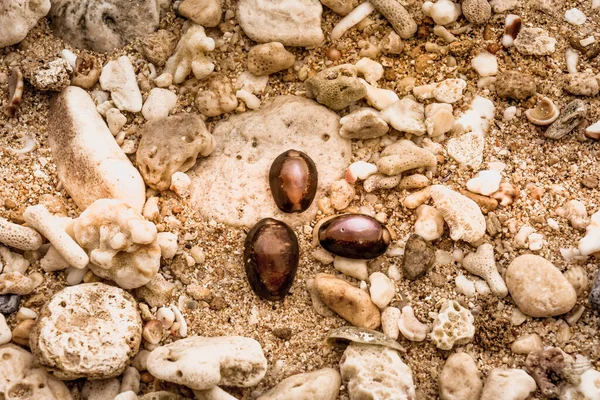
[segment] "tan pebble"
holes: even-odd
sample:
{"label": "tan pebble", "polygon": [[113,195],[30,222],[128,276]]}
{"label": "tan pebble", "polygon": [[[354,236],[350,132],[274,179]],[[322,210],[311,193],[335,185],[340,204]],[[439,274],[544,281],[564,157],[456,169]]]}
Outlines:
{"label": "tan pebble", "polygon": [[542,340],[539,335],[534,333],[535,334],[529,334],[518,337],[511,345],[511,351],[516,354],[522,354],[526,355],[534,351],[541,351],[543,347]]}
{"label": "tan pebble", "polygon": [[491,197],[485,196],[465,190],[460,189],[460,193],[474,201],[480,207],[482,212],[485,214],[496,210],[498,206],[498,201]]}
{"label": "tan pebble", "polygon": [[163,333],[163,323],[159,320],[155,319],[147,322],[144,326],[142,331],[142,335],[145,340],[151,344],[157,344],[161,341]]}
{"label": "tan pebble", "polygon": [[333,182],[330,191],[330,198],[331,204],[335,210],[339,210],[346,209],[354,198],[355,194],[355,190],[354,186],[343,179]]}
{"label": "tan pebble", "polygon": [[406,189],[410,190],[417,189],[421,189],[429,185],[430,181],[425,175],[419,174],[411,174],[413,175],[406,176],[402,178],[397,188],[398,189],[402,190]]}
{"label": "tan pebble", "polygon": [[260,44],[252,47],[248,53],[248,68],[249,72],[257,76],[268,75],[290,68],[295,63],[295,56],[285,49],[285,48],[281,43],[275,42],[270,42],[272,43]]}
{"label": "tan pebble", "polygon": [[410,209],[415,209],[426,202],[431,198],[430,187],[425,187],[425,188],[417,192],[412,193],[403,200],[403,206]]}
{"label": "tan pebble", "polygon": [[520,190],[515,186],[508,182],[502,182],[500,185],[499,190],[492,194],[491,197],[499,202],[499,204],[505,207],[512,204],[520,195]]}
{"label": "tan pebble", "polygon": [[12,338],[13,342],[17,343],[17,344],[29,347],[29,337],[33,328],[35,324],[35,320],[28,319],[30,320],[23,320],[13,329],[12,334]]}
{"label": "tan pebble", "polygon": [[472,400],[479,399],[482,391],[483,385],[477,365],[474,360],[468,353],[453,353],[446,361],[438,380],[439,392],[441,400]]}
{"label": "tan pebble", "polygon": [[179,6],[177,10],[180,15],[196,23],[205,27],[216,27],[221,22],[222,10],[220,0],[184,0]]}

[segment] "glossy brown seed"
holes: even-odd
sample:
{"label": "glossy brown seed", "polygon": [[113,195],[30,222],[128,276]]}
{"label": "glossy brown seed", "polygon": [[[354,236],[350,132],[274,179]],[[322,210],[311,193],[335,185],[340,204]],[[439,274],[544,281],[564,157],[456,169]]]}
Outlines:
{"label": "glossy brown seed", "polygon": [[316,194],[318,177],[316,166],[310,157],[304,153],[296,150],[288,150],[277,157],[272,164],[269,173],[269,182],[273,198],[278,208],[282,211],[288,213],[305,211],[311,204]]}
{"label": "glossy brown seed", "polygon": [[319,229],[318,235],[321,246],[333,254],[344,257],[356,259],[371,259],[380,256],[386,251],[391,239],[390,233],[386,227],[375,219],[366,215],[358,214],[346,214],[331,219],[323,223]]}
{"label": "glossy brown seed", "polygon": [[297,238],[293,230],[283,222],[270,218],[265,218],[252,227],[246,236],[244,251],[244,264],[250,285],[255,293],[260,297],[266,300],[277,301],[282,300],[287,294],[294,280],[299,260],[299,250]]}

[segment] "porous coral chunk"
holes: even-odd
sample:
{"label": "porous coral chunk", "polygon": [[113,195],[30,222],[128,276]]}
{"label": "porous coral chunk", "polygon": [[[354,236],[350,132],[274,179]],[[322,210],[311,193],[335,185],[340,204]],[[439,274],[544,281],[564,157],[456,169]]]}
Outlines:
{"label": "porous coral chunk", "polygon": [[469,342],[473,339],[475,333],[474,318],[470,311],[463,307],[457,301],[448,300],[443,305],[434,323],[430,337],[437,347],[444,350],[451,350],[455,344],[465,344]]}

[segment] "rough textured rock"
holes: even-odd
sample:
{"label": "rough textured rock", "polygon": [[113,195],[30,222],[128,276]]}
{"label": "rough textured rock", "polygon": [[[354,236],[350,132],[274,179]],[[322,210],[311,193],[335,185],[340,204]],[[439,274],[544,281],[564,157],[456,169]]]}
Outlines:
{"label": "rough textured rock", "polygon": [[591,306],[595,311],[600,312],[600,271],[597,271],[595,275],[594,281],[591,289],[589,295],[589,301]]}
{"label": "rough textured rock", "polygon": [[337,14],[343,16],[347,15],[351,11],[357,6],[359,0],[321,0],[321,3],[330,9]]}
{"label": "rough textured rock", "polygon": [[432,340],[438,348],[445,350],[450,350],[456,344],[465,344],[469,342],[473,339],[475,333],[474,318],[470,311],[462,306],[457,301],[448,300],[443,305],[434,322],[432,331],[430,335]]}
{"label": "rough textured rock", "polygon": [[89,267],[96,276],[113,281],[123,288],[128,289],[136,288],[146,284],[156,275],[160,266],[161,251],[157,241],[157,230],[153,223],[144,219],[141,214],[120,200],[110,199],[100,199],[88,207],[74,222],[73,231],[75,239],[89,255],[90,261]]}
{"label": "rough textured rock", "polygon": [[86,377],[90,379],[104,379],[119,376],[129,364],[131,359],[137,353],[141,340],[142,323],[133,297],[122,289],[101,283],[87,283],[63,289],[55,294],[42,309],[30,337],[30,346],[37,362],[45,367],[59,379],[68,380]]}
{"label": "rough textured rock", "polygon": [[337,370],[330,368],[326,368],[312,372],[299,374],[291,376],[285,379],[268,391],[260,396],[257,400],[287,400],[291,399],[298,400],[336,400],[338,395],[341,383],[340,375]]}
{"label": "rough textured rock", "polygon": [[595,96],[599,93],[600,89],[598,80],[593,73],[587,73],[581,72],[579,73],[570,73],[565,76],[565,80],[564,89],[569,93],[574,95],[587,96],[591,97]]}
{"label": "rough textured rock", "polygon": [[167,190],[171,184],[171,176],[176,172],[185,172],[194,166],[199,155],[206,157],[212,152],[215,146],[215,139],[208,131],[202,119],[195,114],[183,113],[145,123],[141,130],[141,137],[136,154],[136,161],[146,184],[158,190]]}
{"label": "rough textured rock", "polygon": [[343,318],[355,326],[371,329],[377,329],[381,323],[381,319],[379,310],[367,293],[345,281],[328,274],[316,274],[313,285],[319,299]]}
{"label": "rough textured rock", "polygon": [[145,37],[142,41],[142,51],[147,60],[157,66],[163,67],[174,51],[178,42],[177,37],[172,32],[161,29]]}
{"label": "rough textured rock", "polygon": [[211,38],[206,36],[205,29],[201,25],[193,24],[188,21],[182,27],[183,33],[175,49],[175,51],[167,61],[164,68],[163,73],[168,73],[172,75],[174,83],[183,83],[192,72],[198,80],[204,79],[214,71],[214,63],[204,54],[214,50],[215,46],[215,41]]}
{"label": "rough textured rock", "polygon": [[142,110],[142,96],[137,83],[135,71],[129,57],[125,56],[121,56],[116,60],[109,61],[103,68],[99,79],[102,89],[111,93],[111,98],[118,109],[136,113]]}
{"label": "rough textured rock", "polygon": [[462,12],[466,19],[470,22],[476,25],[480,25],[486,23],[490,19],[492,14],[492,10],[490,5],[487,0],[462,0]]}
{"label": "rough textured rock", "polygon": [[483,385],[480,376],[476,363],[470,355],[466,353],[453,353],[446,361],[439,377],[439,394],[441,400],[479,400],[481,395]]}
{"label": "rough textured rock", "polygon": [[179,6],[177,10],[180,15],[191,20],[195,23],[207,27],[216,27],[221,20],[222,9],[220,0],[184,0]]}
{"label": "rough textured rock", "polygon": [[256,42],[263,43],[275,41],[287,46],[314,47],[324,42],[324,35],[321,29],[322,4],[317,0],[239,0],[238,5],[238,17],[241,27],[246,35]]}
{"label": "rough textured rock", "polygon": [[391,176],[413,169],[425,167],[433,167],[437,165],[437,160],[434,154],[429,151],[418,146],[411,141],[402,139],[388,146],[381,152],[379,160],[377,162],[378,171]]}
{"label": "rough textured rock", "polygon": [[404,277],[411,280],[414,280],[426,273],[433,264],[435,260],[435,253],[432,245],[419,235],[413,234],[408,239],[406,243],[402,267]]}
{"label": "rough textured rock", "polygon": [[97,199],[104,198],[116,198],[124,201],[135,209],[141,212],[145,199],[145,186],[141,176],[118,145],[96,108],[92,99],[83,89],[76,87],[69,87],[58,95],[51,103],[48,122],[48,135],[54,163],[56,162],[58,177],[79,208],[83,210]]}
{"label": "rough textured rock", "polygon": [[506,369],[496,368],[491,371],[486,380],[480,400],[524,400],[528,397],[530,393],[536,390],[536,384],[533,378],[524,371],[520,369]]}
{"label": "rough textured rock", "polygon": [[44,369],[35,364],[34,358],[31,353],[19,347],[11,344],[0,345],[0,394],[4,400],[72,400],[72,395],[64,383],[48,374]]}
{"label": "rough textured rock", "polygon": [[464,196],[448,188],[441,185],[435,185],[431,187],[431,195],[436,208],[441,212],[446,222],[450,228],[450,235],[453,240],[463,240],[470,243],[477,242],[484,236],[486,228],[485,219],[479,207],[475,202]]}
{"label": "rough textured rock", "polygon": [[53,0],[49,15],[50,25],[54,33],[68,43],[80,49],[87,49],[99,52],[107,52],[125,45],[135,38],[145,36],[158,29],[161,7],[170,5],[171,0],[142,0],[134,2],[118,0]]}
{"label": "rough textured rock", "polygon": [[340,361],[340,370],[343,382],[347,387],[351,399],[380,399],[411,400],[416,399],[412,373],[410,369],[401,359],[397,351],[387,347],[352,343],[346,349]]}
{"label": "rough textured rock", "polygon": [[295,63],[295,56],[284,48],[283,44],[276,42],[272,42],[270,43],[260,44],[251,48],[248,53],[248,71],[257,76],[269,75],[289,68]]}
{"label": "rough textured rock", "polygon": [[587,105],[582,99],[575,99],[566,105],[561,112],[560,116],[551,124],[545,132],[544,135],[548,138],[557,140],[562,138],[574,130],[587,115]]}
{"label": "rough textured rock", "polygon": [[322,197],[331,184],[339,178],[350,162],[351,150],[349,141],[339,137],[339,116],[310,100],[292,96],[282,96],[255,112],[248,112],[219,123],[212,132],[218,145],[211,156],[200,161],[192,173],[192,202],[203,216],[235,226],[251,226],[267,214],[292,226],[311,221],[317,213],[316,201],[304,213],[285,214],[278,209],[269,191],[268,173],[273,160],[286,150],[293,149],[304,152],[314,161],[318,171],[319,182],[316,198]]}
{"label": "rough textured rock", "polygon": [[49,12],[51,5],[50,0],[2,0],[0,3],[0,48],[12,45],[18,43],[24,39],[28,33],[37,23],[39,19],[44,17]]}
{"label": "rough textured rock", "polygon": [[495,86],[496,90],[498,96],[504,98],[512,98],[518,100],[522,100],[534,95],[536,92],[536,84],[534,79],[532,76],[516,71],[506,71],[498,74]]}
{"label": "rough textured rock", "polygon": [[340,110],[346,107],[352,103],[361,99],[366,95],[366,89],[358,78],[356,68],[350,64],[341,65],[326,69],[309,79],[305,83],[309,97],[313,97],[320,103],[333,110]]}
{"label": "rough textured rock", "polygon": [[159,347],[152,351],[147,361],[147,369],[153,376],[166,381],[184,385],[192,389],[201,390],[209,389],[217,385],[226,386],[249,387],[256,385],[265,375],[267,367],[267,362],[259,343],[253,339],[239,336],[207,337],[195,336],[173,342],[168,345]]}
{"label": "rough textured rock", "polygon": [[540,28],[522,28],[519,32],[517,37],[514,41],[514,46],[521,54],[526,55],[542,56],[554,53],[557,40],[549,36],[548,32]]}
{"label": "rough textured rock", "polygon": [[526,254],[515,258],[510,264],[506,272],[506,284],[512,298],[522,312],[533,317],[547,317],[565,314],[573,308],[577,300],[577,296],[574,288],[559,270],[550,262],[542,257],[530,254]]}

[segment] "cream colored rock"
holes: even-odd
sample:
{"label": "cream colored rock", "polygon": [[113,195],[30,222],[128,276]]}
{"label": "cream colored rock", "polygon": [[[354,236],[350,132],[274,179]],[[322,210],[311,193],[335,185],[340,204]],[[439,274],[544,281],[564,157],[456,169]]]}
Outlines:
{"label": "cream colored rock", "polygon": [[127,117],[124,116],[118,108],[111,108],[105,112],[106,120],[109,129],[115,137],[127,123]]}
{"label": "cream colored rock", "polygon": [[424,110],[424,106],[409,97],[404,97],[404,98],[392,104],[381,112],[381,118],[385,120],[390,126],[399,131],[421,136],[426,132]]}
{"label": "cream colored rock", "polygon": [[363,79],[358,79],[362,83],[366,90],[366,94],[364,97],[368,104],[378,110],[381,111],[390,107],[394,104],[399,101],[399,97],[394,91],[386,89],[379,88],[372,86]]}
{"label": "cream colored rock", "polygon": [[425,339],[430,330],[429,325],[421,323],[414,314],[414,311],[411,306],[404,306],[402,309],[400,318],[398,320],[398,326],[399,330],[403,337],[411,341],[421,342]]}
{"label": "cream colored rock", "polygon": [[228,78],[222,74],[212,74],[208,81],[206,90],[199,91],[195,101],[196,106],[201,113],[207,117],[212,117],[233,111],[238,105],[238,101],[231,84]]}
{"label": "cream colored rock", "polygon": [[311,98],[315,98],[318,102],[335,111],[340,110],[365,97],[367,90],[358,77],[358,72],[355,66],[350,64],[341,64],[324,70],[313,76],[305,81],[307,96]]}
{"label": "cream colored rock", "polygon": [[184,82],[192,71],[196,79],[204,79],[214,71],[214,63],[204,54],[214,50],[215,44],[213,39],[206,36],[204,28],[202,26],[188,22],[184,26],[185,31],[178,43],[174,53],[167,61],[163,73],[170,73],[173,77],[173,83],[178,84]]}
{"label": "cream colored rock", "polygon": [[452,2],[451,0],[439,0],[434,3],[427,1],[422,5],[423,13],[433,19],[434,23],[438,25],[446,25],[456,21],[460,17],[461,13],[461,9],[460,4]]}
{"label": "cream colored rock", "polygon": [[530,254],[526,254],[516,258],[510,263],[506,272],[506,284],[513,300],[522,312],[533,317],[547,317],[565,314],[573,308],[577,300],[577,296],[574,288],[559,270],[550,262],[542,257]]}
{"label": "cream colored rock", "polygon": [[369,290],[372,302],[381,309],[385,308],[393,299],[395,295],[395,287],[393,281],[384,274],[380,272],[374,272],[369,276],[369,280],[370,286]]}
{"label": "cream colored rock", "polygon": [[339,15],[344,16],[350,13],[358,4],[358,0],[321,0],[321,3],[330,9],[334,12]]}
{"label": "cream colored rock", "polygon": [[315,276],[313,284],[318,298],[330,308],[353,325],[360,327],[371,329],[377,329],[381,323],[380,314],[379,310],[367,293],[345,281],[337,278],[332,275],[320,273]]}
{"label": "cream colored rock", "polygon": [[376,8],[378,12],[384,16],[386,20],[390,23],[398,35],[403,39],[407,39],[413,36],[417,31],[417,25],[411,14],[406,10],[402,4],[394,0],[374,0],[369,2]]}
{"label": "cream colored rock", "polygon": [[395,307],[386,307],[381,314],[381,321],[382,329],[385,335],[389,338],[396,340],[398,339],[400,333],[399,329],[398,322],[401,316],[401,310]]}
{"label": "cream colored rock", "polygon": [[41,284],[43,280],[43,276],[39,273],[35,273],[28,276],[23,275],[19,272],[5,272],[0,275],[0,294],[9,294],[7,293],[22,295],[27,295],[33,292],[33,290]]}
{"label": "cream colored rock", "polygon": [[337,370],[330,368],[326,368],[316,371],[293,375],[285,379],[265,393],[259,396],[257,400],[336,400],[338,395],[341,384],[341,377]]}
{"label": "cream colored rock", "polygon": [[135,72],[130,60],[127,56],[121,56],[116,60],[110,61],[103,67],[99,81],[103,90],[111,92],[111,98],[115,105],[121,110],[133,112],[139,112],[142,108],[142,97],[137,82]]}
{"label": "cream colored rock", "polygon": [[[311,222],[317,213],[317,200],[303,213],[286,214],[279,210],[273,200],[269,190],[268,171],[274,159],[291,148],[304,152],[314,161],[318,172],[318,183],[316,199],[321,199],[334,182],[340,179],[343,172],[350,163],[351,151],[350,141],[339,137],[339,116],[311,100],[293,96],[281,96],[257,110],[234,116],[218,123],[213,131],[217,146],[211,156],[200,160],[192,173],[192,194],[191,205],[204,217],[235,226],[251,226],[267,214],[292,226]],[[235,130],[238,134],[230,135]]]}
{"label": "cream colored rock", "polygon": [[6,400],[72,400],[73,398],[69,390],[64,383],[46,372],[44,369],[37,365],[32,354],[20,347],[10,344],[0,345],[0,391]]}
{"label": "cream colored rock", "polygon": [[589,369],[581,374],[579,384],[568,384],[563,387],[560,396],[560,400],[600,400],[600,372],[594,369]]}
{"label": "cream colored rock", "polygon": [[25,273],[30,265],[30,263],[24,256],[20,254],[15,252],[11,252],[10,249],[4,246],[0,245],[0,270],[4,273],[13,272],[17,272],[23,274]]}
{"label": "cream colored rock", "polygon": [[102,199],[96,201],[82,213],[73,226],[74,236],[78,244],[84,248],[89,255],[90,263],[89,267],[97,276],[114,281],[123,288],[128,289],[137,288],[149,282],[159,270],[161,251],[157,241],[157,229],[153,223],[144,219],[141,214],[120,200],[108,199]]}
{"label": "cream colored rock", "polygon": [[443,216],[436,208],[423,204],[418,207],[416,211],[416,216],[417,218],[414,225],[415,233],[426,240],[431,241],[439,239],[442,235],[444,230],[444,221]]}
{"label": "cream colored rock", "polygon": [[588,217],[588,213],[584,204],[578,200],[569,200],[564,207],[559,207],[556,211],[558,215],[563,217],[567,219],[572,226],[576,229],[580,230],[584,230],[591,223]]}
{"label": "cream colored rock", "polygon": [[347,258],[338,256],[334,256],[333,265],[335,269],[344,274],[355,278],[359,280],[367,280],[368,276],[367,264],[366,260],[354,259]]}
{"label": "cream colored rock", "polygon": [[221,3],[219,0],[186,0],[181,2],[177,10],[180,15],[196,23],[205,27],[214,27],[218,26],[221,20],[221,16],[222,12]]}
{"label": "cream colored rock", "polygon": [[331,205],[337,210],[342,210],[349,206],[353,199],[356,193],[353,185],[349,183],[344,179],[340,179],[340,180],[333,182],[330,188],[330,195]]}
{"label": "cream colored rock", "polygon": [[516,354],[521,354],[526,355],[532,352],[536,351],[540,351],[543,349],[543,345],[541,337],[535,333],[519,336],[511,345],[511,351]]}
{"label": "cream colored rock", "polygon": [[248,51],[248,68],[249,72],[257,76],[268,75],[290,68],[295,63],[295,56],[284,48],[283,44],[276,42],[269,42],[271,43],[260,44],[253,47]]}
{"label": "cream colored rock", "polygon": [[377,173],[377,165],[363,161],[357,161],[349,165],[345,174],[345,180],[349,183],[354,183],[359,180],[366,180],[370,176]]}
{"label": "cream colored rock", "polygon": [[12,338],[12,333],[6,321],[6,319],[3,314],[0,314],[0,345],[3,345],[10,342]]}
{"label": "cream colored rock", "polygon": [[418,146],[411,141],[402,139],[393,144],[388,146],[382,151],[379,159],[376,163],[379,171],[387,175],[397,175],[408,170],[424,167],[433,167],[437,165],[437,160],[434,154],[429,151]]}
{"label": "cream colored rock", "polygon": [[476,253],[470,253],[465,256],[462,264],[465,269],[469,272],[484,279],[489,286],[491,291],[499,297],[504,297],[509,293],[505,283],[497,269],[494,257],[494,250],[492,245],[488,243],[478,246]]}
{"label": "cream colored rock", "polygon": [[431,197],[430,187],[426,187],[419,191],[413,193],[406,197],[403,201],[403,206],[410,209],[415,209],[423,204],[428,201]]}
{"label": "cream colored rock", "polygon": [[434,103],[425,107],[425,125],[428,135],[435,138],[439,137],[452,130],[455,121],[452,105],[443,103]]}
{"label": "cream colored rock", "polygon": [[0,4],[0,49],[4,47],[19,43],[25,38],[28,33],[37,23],[43,17],[50,11],[51,5],[49,0],[34,1],[30,0],[3,0]]}
{"label": "cream colored rock", "polygon": [[595,212],[597,213],[592,214],[589,225],[587,227],[585,236],[579,241],[578,246],[581,255],[586,256],[596,252],[600,250],[600,211]]}
{"label": "cream colored rock", "polygon": [[83,210],[97,199],[104,198],[115,198],[123,200],[135,209],[141,212],[145,199],[145,185],[139,173],[120,148],[98,112],[92,99],[83,89],[76,87],[68,87],[52,101],[49,114],[48,125],[49,142],[59,179],[79,208]]}
{"label": "cream colored rock", "polygon": [[142,114],[146,120],[150,121],[153,120],[167,117],[177,103],[177,95],[169,90],[157,88],[153,88],[150,92],[142,109]]}
{"label": "cream colored rock", "polygon": [[484,24],[491,18],[492,14],[492,8],[487,0],[462,0],[462,12],[464,16],[468,21],[474,25],[480,25]]}
{"label": "cream colored rock", "polygon": [[59,379],[68,380],[84,377],[91,379],[104,379],[119,376],[129,364],[132,357],[137,353],[141,340],[141,319],[137,310],[136,303],[131,295],[119,288],[100,283],[89,283],[66,288],[56,293],[42,309],[30,337],[30,346],[37,362],[49,370]]}
{"label": "cream colored rock", "polygon": [[481,164],[483,160],[484,142],[485,144],[483,133],[479,132],[470,132],[460,136],[460,137],[450,139],[447,143],[447,148],[448,154],[462,166],[468,166],[477,169]]}
{"label": "cream colored rock", "polygon": [[444,350],[451,350],[455,344],[465,344],[469,342],[473,339],[475,333],[474,318],[470,311],[463,307],[456,301],[447,300],[443,305],[434,322],[430,337],[437,347]]}
{"label": "cream colored rock", "polygon": [[342,380],[348,389],[351,399],[384,399],[407,400],[415,399],[415,389],[411,370],[401,359],[397,351],[385,346],[377,346],[355,343],[351,343],[345,350],[340,363],[340,371]]}
{"label": "cream colored rock", "polygon": [[445,81],[439,82],[434,90],[433,95],[436,100],[441,103],[448,103],[452,104],[462,99],[463,95],[463,91],[466,87],[466,82],[462,79],[446,79]]}
{"label": "cream colored rock", "polygon": [[430,184],[430,182],[426,175],[420,174],[411,174],[413,175],[406,176],[402,178],[397,188],[400,190],[409,189],[407,190],[422,189]]}
{"label": "cream colored rock", "polygon": [[549,34],[546,30],[539,28],[534,28],[524,27],[519,32],[514,42],[514,46],[521,54],[526,55],[544,56],[554,53],[557,40],[549,36]]}
{"label": "cream colored rock", "polygon": [[461,116],[456,122],[454,129],[454,133],[464,133],[473,132],[482,134],[488,131],[490,124],[494,117],[495,107],[492,101],[484,97],[476,96],[473,100],[469,109],[464,113]]}
{"label": "cream colored rock", "polygon": [[453,353],[446,361],[440,375],[438,381],[440,400],[479,400],[480,398],[483,386],[479,371],[473,357],[466,353]]}
{"label": "cream colored rock", "polygon": [[501,177],[500,171],[496,170],[481,170],[477,175],[477,176],[469,180],[466,185],[468,190],[472,192],[480,194],[485,196],[489,196],[498,191],[500,185]]}
{"label": "cream colored rock", "polygon": [[[214,386],[213,388],[205,390],[193,390],[194,395],[196,400],[237,400],[237,399],[224,390],[218,387],[219,386]],[[149,399],[152,400],[154,399]]]}
{"label": "cream colored rock", "polygon": [[463,240],[470,243],[474,243],[480,240],[484,236],[486,228],[485,219],[478,205],[472,200],[442,185],[435,185],[431,187],[430,193],[436,208],[441,212],[450,229],[450,235],[453,240]]}
{"label": "cream colored rock", "polygon": [[388,125],[377,110],[370,108],[360,108],[341,118],[340,121],[341,126],[340,133],[340,137],[348,139],[368,139],[380,137],[386,134],[389,130]]}
{"label": "cream colored rock", "polygon": [[485,382],[482,394],[480,400],[524,400],[528,397],[530,393],[536,390],[537,386],[533,378],[524,371],[520,369],[508,369],[494,368],[489,374]]}
{"label": "cream colored rock", "polygon": [[250,387],[255,385],[264,377],[267,367],[267,362],[259,343],[253,339],[238,336],[206,337],[194,336],[185,339],[181,339],[165,346],[159,347],[152,351],[147,361],[148,371],[154,376],[159,379],[187,386],[192,389],[201,390],[209,389],[218,385],[242,387]]}
{"label": "cream colored rock", "polygon": [[354,64],[359,75],[362,75],[367,82],[372,85],[376,85],[376,82],[382,78],[384,73],[383,66],[379,63],[367,57],[364,57]]}
{"label": "cream colored rock", "polygon": [[90,380],[86,381],[82,389],[82,394],[85,399],[90,400],[102,400],[113,399],[119,394],[120,384],[118,379],[112,378],[113,379],[97,380],[92,381]]}
{"label": "cream colored rock", "polygon": [[177,171],[171,175],[171,183],[169,189],[182,198],[188,196],[189,192],[189,188],[191,184],[191,178],[186,174],[182,172]]}
{"label": "cream colored rock", "polygon": [[11,222],[5,219],[0,217],[0,243],[2,243],[13,248],[21,250],[37,250],[42,245],[43,241],[42,237],[35,229],[17,224]]}

